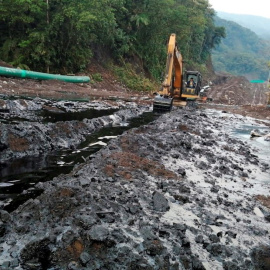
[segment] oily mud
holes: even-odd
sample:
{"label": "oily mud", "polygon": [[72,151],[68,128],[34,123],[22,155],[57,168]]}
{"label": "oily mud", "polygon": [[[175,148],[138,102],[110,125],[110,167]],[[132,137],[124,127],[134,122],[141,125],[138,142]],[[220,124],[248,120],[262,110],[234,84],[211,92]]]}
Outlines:
{"label": "oily mud", "polygon": [[[239,139],[232,134],[240,123],[252,121],[248,118],[227,113],[212,113],[206,110],[192,110],[176,108],[173,112],[162,115],[150,124],[129,130],[120,136],[112,139],[99,151],[86,158],[85,162],[74,167],[73,171],[67,175],[61,175],[48,182],[36,184],[38,188],[44,192],[36,198],[29,200],[10,214],[3,210],[0,211],[0,261],[1,269],[166,269],[269,269],[269,233],[270,229],[269,184],[270,167],[253,145],[243,139]],[[60,130],[49,143],[55,147],[70,147],[86,133],[91,131],[92,124],[98,126],[99,120],[91,124],[86,120],[83,132],[75,136],[68,137],[68,143],[59,142],[59,138],[64,138]],[[15,136],[24,132],[34,140],[36,135],[23,131],[19,123],[19,129],[9,132]],[[14,153],[3,146],[5,160]],[[54,128],[39,126],[40,133],[44,130],[56,132]],[[132,108],[124,111],[120,117],[130,115]],[[30,151],[24,143],[22,153]],[[3,134],[8,134],[8,126]],[[266,177],[261,182],[261,176]]]}
{"label": "oily mud", "polygon": [[[113,106],[104,102],[88,102],[88,103],[64,101],[59,102],[36,98],[32,100],[2,100],[2,108],[6,110],[1,116],[3,121],[0,123],[2,132],[1,143],[0,172],[1,183],[0,184],[0,207],[6,210],[11,211],[15,209],[26,200],[41,193],[35,186],[36,183],[50,180],[62,173],[67,174],[70,172],[75,164],[84,162],[86,157],[97,151],[113,137],[122,133],[127,129],[152,121],[153,116],[145,111],[150,111],[147,107],[138,107],[133,105],[135,103],[125,104],[125,107],[130,109],[123,109],[123,101],[119,102]],[[55,139],[56,135],[57,134],[58,144]]]}
{"label": "oily mud", "polygon": [[150,108],[135,105],[134,103],[125,104],[125,110],[122,102],[113,106],[104,102],[94,102],[82,104],[78,102],[54,102],[37,98],[29,101],[20,99],[13,101],[0,100],[0,109],[7,110],[8,113],[4,112],[0,114],[0,133],[1,137],[0,146],[1,153],[0,166],[3,166],[7,160],[22,158],[26,156],[38,156],[49,151],[65,149],[74,149],[85,140],[86,136],[106,126],[119,125],[129,119],[141,114]]}

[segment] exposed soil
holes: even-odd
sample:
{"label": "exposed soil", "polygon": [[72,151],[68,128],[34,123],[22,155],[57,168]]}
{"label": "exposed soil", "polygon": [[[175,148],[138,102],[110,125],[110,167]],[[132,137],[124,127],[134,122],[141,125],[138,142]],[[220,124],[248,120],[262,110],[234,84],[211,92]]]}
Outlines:
{"label": "exposed soil", "polygon": [[[102,82],[94,82],[79,84],[62,82],[57,80],[41,81],[25,79],[0,77],[0,94],[7,95],[13,95],[59,99],[70,100],[82,99],[97,100],[109,100],[112,102],[117,99],[128,101],[134,101],[140,104],[152,104],[153,95],[150,93],[132,91],[120,83],[110,71],[98,64],[94,64],[89,67],[88,74],[83,75],[90,75],[98,72],[102,78]],[[243,77],[237,77],[225,75],[216,75],[211,83],[211,87],[207,94],[208,98],[214,101],[204,104],[204,107],[210,107],[230,112],[261,119],[270,119],[270,108],[266,107],[269,95],[269,91],[266,84],[253,84]],[[7,63],[0,62],[0,65],[10,67]]]}
{"label": "exposed soil", "polygon": [[228,111],[229,112],[260,119],[270,119],[270,108],[266,106],[268,102],[269,98],[270,89],[267,89],[267,83],[259,84],[251,83],[244,77],[237,77],[225,75],[218,75],[213,81],[210,89],[207,94],[208,98],[212,100],[212,102],[208,102],[205,106],[211,108],[211,107],[220,110]]}
{"label": "exposed soil", "polygon": [[56,80],[51,80],[43,81],[28,79],[0,77],[0,94],[7,95],[17,95],[21,96],[34,97],[60,99],[68,100],[85,99],[93,100],[94,99],[100,99],[113,100],[117,99],[137,101],[138,103],[143,104],[148,102],[144,100],[150,96],[146,93],[144,93],[131,91],[124,86],[115,78],[111,72],[105,69],[100,65],[92,65],[89,69],[89,74],[83,74],[86,75],[97,73],[101,74],[102,78],[102,82],[95,82],[92,80],[88,83],[69,83]]}

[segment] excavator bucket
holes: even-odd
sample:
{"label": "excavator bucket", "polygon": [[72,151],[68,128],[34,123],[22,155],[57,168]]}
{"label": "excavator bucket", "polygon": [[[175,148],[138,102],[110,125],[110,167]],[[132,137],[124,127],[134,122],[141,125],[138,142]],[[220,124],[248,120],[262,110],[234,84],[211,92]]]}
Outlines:
{"label": "excavator bucket", "polygon": [[172,109],[173,102],[173,98],[172,97],[163,95],[157,94],[154,99],[153,106],[153,112],[158,113],[163,113],[170,112]]}

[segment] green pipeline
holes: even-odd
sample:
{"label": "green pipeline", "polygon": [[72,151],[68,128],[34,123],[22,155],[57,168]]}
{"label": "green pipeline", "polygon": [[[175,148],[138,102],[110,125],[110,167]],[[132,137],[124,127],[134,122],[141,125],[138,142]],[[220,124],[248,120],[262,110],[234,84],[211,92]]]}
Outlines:
{"label": "green pipeline", "polygon": [[45,73],[30,71],[12,68],[0,67],[0,74],[1,76],[12,77],[27,78],[39,80],[59,80],[67,82],[76,83],[86,83],[90,81],[90,78],[87,76],[76,76],[58,75]]}

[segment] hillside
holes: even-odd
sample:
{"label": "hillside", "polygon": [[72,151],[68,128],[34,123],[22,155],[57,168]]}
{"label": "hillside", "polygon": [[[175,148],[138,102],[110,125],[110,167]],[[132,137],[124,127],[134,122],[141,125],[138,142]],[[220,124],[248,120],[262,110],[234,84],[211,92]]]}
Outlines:
{"label": "hillside", "polygon": [[215,17],[215,22],[217,26],[223,26],[226,30],[226,36],[216,48],[213,52],[213,64],[216,71],[224,71],[235,75],[244,76],[249,79],[258,79],[267,80],[268,74],[267,62],[270,57],[270,43],[261,39],[252,31],[234,22],[225,20],[218,17]]}
{"label": "hillside", "polygon": [[164,63],[166,59],[166,46],[168,37],[172,33],[176,34],[179,47],[188,66],[205,68],[207,60],[211,53],[211,49],[219,43],[224,34],[223,28],[215,27],[214,22],[214,11],[206,0],[202,0],[195,3],[191,0],[181,1],[135,1],[115,1],[99,0],[82,0],[79,5],[76,1],[46,1],[9,0],[0,2],[0,59],[16,67],[50,73],[72,74],[84,71],[90,63],[103,61],[107,66],[112,62],[125,66],[127,62],[132,66],[137,63],[141,63],[139,69],[134,71],[150,78],[158,80],[164,69]]}
{"label": "hillside", "polygon": [[241,14],[235,14],[218,11],[217,16],[223,19],[235,22],[242,26],[247,28],[251,30],[256,33],[259,37],[266,40],[270,40],[270,31],[269,33],[270,25],[270,19],[258,16]]}

